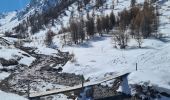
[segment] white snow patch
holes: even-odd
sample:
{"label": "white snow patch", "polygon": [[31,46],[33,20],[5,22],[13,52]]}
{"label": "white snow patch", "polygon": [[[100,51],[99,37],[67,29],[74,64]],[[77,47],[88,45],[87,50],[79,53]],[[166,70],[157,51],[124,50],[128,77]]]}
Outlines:
{"label": "white snow patch", "polygon": [[0,75],[0,81],[3,80],[9,76],[10,74],[6,72],[1,72]]}
{"label": "white snow patch", "polygon": [[1,99],[6,100],[29,100],[25,98],[17,95],[16,94],[6,93],[2,91],[0,91],[0,95]]}

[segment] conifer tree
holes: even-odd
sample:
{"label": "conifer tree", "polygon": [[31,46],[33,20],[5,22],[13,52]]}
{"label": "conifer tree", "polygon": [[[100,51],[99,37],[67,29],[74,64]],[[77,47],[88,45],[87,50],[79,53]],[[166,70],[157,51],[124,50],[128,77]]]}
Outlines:
{"label": "conifer tree", "polygon": [[131,0],[131,7],[134,7],[136,3],[136,0]]}
{"label": "conifer tree", "polygon": [[102,22],[100,17],[98,15],[96,25],[97,31],[102,37]]}
{"label": "conifer tree", "polygon": [[110,15],[109,28],[109,29],[113,29],[113,26],[114,28],[116,21],[115,16],[113,12],[113,10]]}

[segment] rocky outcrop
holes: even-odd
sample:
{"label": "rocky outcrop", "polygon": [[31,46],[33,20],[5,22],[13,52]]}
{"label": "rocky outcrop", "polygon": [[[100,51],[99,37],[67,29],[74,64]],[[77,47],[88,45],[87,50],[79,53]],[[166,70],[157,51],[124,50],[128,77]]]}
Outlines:
{"label": "rocky outcrop", "polygon": [[3,66],[9,66],[14,65],[18,65],[18,61],[14,59],[11,59],[7,60],[3,58],[0,58],[0,62],[2,65]]}

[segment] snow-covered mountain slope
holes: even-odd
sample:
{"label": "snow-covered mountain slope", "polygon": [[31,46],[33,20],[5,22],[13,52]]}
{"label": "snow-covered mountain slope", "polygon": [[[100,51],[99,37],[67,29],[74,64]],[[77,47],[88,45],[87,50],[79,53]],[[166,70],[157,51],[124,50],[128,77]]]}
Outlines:
{"label": "snow-covered mountain slope", "polygon": [[22,19],[24,17],[29,17],[30,15],[34,15],[36,13],[45,13],[46,12],[50,9],[56,6],[60,3],[60,0],[31,0],[29,4],[28,4],[26,8],[19,12],[17,16],[18,16],[19,19]]}
{"label": "snow-covered mountain slope", "polygon": [[51,8],[52,7],[56,6],[60,1],[61,0],[31,0],[29,6],[26,8],[29,9],[41,10],[37,12],[42,12],[47,10]]}
{"label": "snow-covered mountain slope", "polygon": [[8,23],[14,19],[17,13],[18,12],[13,11],[15,12],[6,13],[1,19],[0,17],[0,25],[3,25]]}
{"label": "snow-covered mountain slope", "polygon": [[0,18],[0,32],[2,32],[11,31],[12,29],[13,28],[19,25],[20,22],[21,24],[23,20],[25,20],[32,15],[34,15],[38,13],[39,13],[39,14],[48,12],[49,10],[56,6],[60,3],[60,0],[31,0],[29,4],[28,3],[27,7],[19,11],[15,12],[11,12],[6,14]]}
{"label": "snow-covered mountain slope", "polygon": [[18,12],[9,12],[11,13],[7,13],[4,17],[0,18],[0,34],[4,33],[5,32],[13,30],[11,29],[13,28],[17,26],[17,24],[18,26],[21,21],[19,21],[17,16],[18,14]]}

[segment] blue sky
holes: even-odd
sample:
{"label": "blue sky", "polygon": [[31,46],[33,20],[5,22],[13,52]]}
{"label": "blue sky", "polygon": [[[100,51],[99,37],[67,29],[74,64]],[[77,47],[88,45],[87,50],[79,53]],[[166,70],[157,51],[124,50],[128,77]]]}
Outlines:
{"label": "blue sky", "polygon": [[0,13],[4,12],[8,12],[21,9],[25,7],[29,2],[31,0],[0,0]]}

